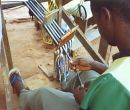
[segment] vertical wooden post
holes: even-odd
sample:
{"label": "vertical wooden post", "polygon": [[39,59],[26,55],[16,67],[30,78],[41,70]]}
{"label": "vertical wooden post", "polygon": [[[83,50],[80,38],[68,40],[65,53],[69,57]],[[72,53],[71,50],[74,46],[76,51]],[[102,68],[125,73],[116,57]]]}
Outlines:
{"label": "vertical wooden post", "polygon": [[83,20],[79,17],[76,17],[75,19],[76,25],[77,23],[84,34],[86,29],[87,20]]}
{"label": "vertical wooden post", "polygon": [[7,59],[7,58],[4,45],[3,41],[2,39],[1,46],[1,63],[2,73],[4,84],[5,93],[6,101],[6,106],[7,110],[13,110],[12,97],[11,89],[9,81],[8,76],[9,69],[6,63]]}
{"label": "vertical wooden post", "polygon": [[2,27],[3,25],[2,30],[3,36],[3,40],[5,51],[6,56],[7,58],[7,62],[9,70],[13,68],[13,64],[11,54],[10,47],[7,34],[6,27],[3,15],[3,12],[2,15]]}
{"label": "vertical wooden post", "polygon": [[57,6],[58,4],[59,11],[57,21],[58,19],[58,23],[61,27],[62,19],[62,0],[56,0]]}
{"label": "vertical wooden post", "polygon": [[[11,56],[10,51],[10,47],[8,51],[8,42],[9,41],[5,41],[5,42],[3,41],[7,39],[4,39],[5,35],[6,35],[7,38],[7,34],[4,22],[3,15],[1,8],[0,9],[0,24],[2,28],[1,34],[0,38],[1,36],[0,43],[1,50],[0,57],[1,65],[2,73],[1,73],[3,77],[2,77],[4,82],[3,86],[4,85],[5,92],[6,102],[6,106],[7,110],[13,110],[12,101],[12,97],[11,93],[9,80],[8,78],[9,66],[10,68],[11,69],[13,65],[12,64],[12,59],[11,62],[9,58],[11,57],[10,54]],[[7,45],[5,45],[6,43]],[[8,61],[9,59],[9,63]]]}

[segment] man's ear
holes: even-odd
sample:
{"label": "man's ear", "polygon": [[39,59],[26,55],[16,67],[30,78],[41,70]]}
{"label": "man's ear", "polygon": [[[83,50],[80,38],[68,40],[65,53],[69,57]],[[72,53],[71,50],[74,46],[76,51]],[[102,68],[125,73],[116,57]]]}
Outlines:
{"label": "man's ear", "polygon": [[111,13],[107,8],[103,7],[101,9],[101,14],[100,15],[102,16],[100,16],[103,21],[104,19],[106,23],[111,21],[112,20],[112,16]]}

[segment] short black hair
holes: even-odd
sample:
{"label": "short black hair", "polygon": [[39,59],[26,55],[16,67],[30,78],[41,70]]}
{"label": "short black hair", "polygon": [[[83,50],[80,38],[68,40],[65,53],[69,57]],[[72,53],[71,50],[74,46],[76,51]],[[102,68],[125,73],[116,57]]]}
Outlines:
{"label": "short black hair", "polygon": [[98,13],[100,13],[102,7],[106,7],[108,9],[113,13],[120,17],[121,19],[122,17],[125,21],[130,23],[130,0],[90,0],[91,2],[91,6],[92,10],[93,10]]}

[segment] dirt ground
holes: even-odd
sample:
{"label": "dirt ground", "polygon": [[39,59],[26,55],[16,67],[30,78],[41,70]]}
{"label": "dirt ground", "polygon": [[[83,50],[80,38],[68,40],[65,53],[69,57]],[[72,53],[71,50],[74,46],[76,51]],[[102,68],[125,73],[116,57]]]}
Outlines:
{"label": "dirt ground", "polygon": [[[18,67],[21,71],[22,75],[27,82],[27,83],[32,89],[41,87],[42,86],[51,86],[55,85],[54,83],[50,84],[48,78],[45,77],[42,72],[38,67],[39,65],[43,65],[48,67],[51,72],[53,72],[53,49],[51,50],[46,48],[46,46],[43,42],[42,38],[39,31],[37,31],[34,25],[34,21],[31,21],[30,17],[28,14],[28,10],[26,7],[10,10],[6,10],[4,13],[6,21],[6,25],[11,51],[14,67]],[[33,79],[33,81],[30,80]],[[22,14],[19,14],[20,13]]]}
{"label": "dirt ground", "polygon": [[[14,67],[16,67],[20,69],[22,77],[24,78],[25,82],[30,89],[36,89],[38,88],[47,86],[57,88],[59,87],[58,82],[54,81],[50,81],[37,66],[41,65],[46,68],[47,68],[48,72],[53,73],[53,69],[54,59],[53,49],[48,49],[46,44],[43,43],[43,40],[41,36],[40,35],[40,31],[37,31],[34,25],[34,21],[32,21],[28,13],[28,9],[25,7],[21,7],[23,8],[15,8],[7,10],[4,11],[4,17],[6,21],[6,25],[8,37],[10,45],[13,63]],[[18,103],[18,99],[14,93],[13,96],[13,106],[14,110],[19,110]],[[5,101],[3,100],[0,107],[4,110],[5,106],[4,103]],[[3,90],[5,89],[0,89],[1,90],[3,91],[2,93],[5,91]],[[4,94],[1,94],[0,96],[4,96]],[[1,85],[4,83],[0,83]]]}

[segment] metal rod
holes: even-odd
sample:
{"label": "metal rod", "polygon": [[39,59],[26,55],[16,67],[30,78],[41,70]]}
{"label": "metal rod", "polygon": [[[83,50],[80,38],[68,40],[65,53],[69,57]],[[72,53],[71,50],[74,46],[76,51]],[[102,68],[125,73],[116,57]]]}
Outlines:
{"label": "metal rod", "polygon": [[[66,50],[66,52],[65,45],[63,47],[61,47],[63,50],[64,51],[68,58],[71,61],[71,57],[69,55]],[[51,27],[51,29],[53,29],[51,30],[52,32],[54,31],[54,28],[51,25],[47,25]],[[59,39],[57,39],[57,37],[59,38],[59,35],[57,37],[55,37],[56,39],[59,40]],[[58,43],[57,44],[58,45]],[[53,31],[52,30],[53,30]],[[58,42],[58,41],[57,41]]]}
{"label": "metal rod", "polygon": [[60,40],[61,38],[60,34],[57,32],[55,26],[54,27],[52,23],[49,25],[51,25],[51,29],[53,29],[56,34],[58,39]]}
{"label": "metal rod", "polygon": [[26,6],[31,10],[37,19],[41,22],[42,22],[40,18],[30,6],[29,4],[28,6],[28,2],[25,2]]}
{"label": "metal rod", "polygon": [[31,0],[30,2],[33,7],[35,7],[35,8],[40,15],[44,18],[45,16],[44,17],[45,13],[44,14],[43,10],[39,9]]}
{"label": "metal rod", "polygon": [[53,21],[56,27],[60,30],[63,35],[65,34],[65,33],[57,23],[54,19]]}
{"label": "metal rod", "polygon": [[63,35],[60,30],[56,27],[54,23],[52,21],[52,24],[55,29],[60,36],[64,36]]}
{"label": "metal rod", "polygon": [[[35,13],[39,13],[40,15],[42,15],[37,18],[41,18],[40,21],[42,21],[43,20],[42,17],[44,18],[44,16],[43,15],[44,13],[42,13],[43,11],[42,10],[43,10],[43,8],[41,8],[41,11],[37,8],[34,3],[38,4],[39,5],[39,3],[37,1],[34,2],[34,1],[30,0],[28,1],[28,3],[32,9],[34,10],[33,8],[35,7],[36,10]],[[54,19],[53,22],[54,22],[53,25],[57,26],[55,28],[57,28],[57,30],[56,30],[58,33],[61,33],[64,34],[63,30],[58,25]],[[30,3],[29,2],[30,2]],[[42,11],[42,12],[41,11]],[[42,17],[41,16],[42,16]],[[60,35],[61,35],[61,34]]]}
{"label": "metal rod", "polygon": [[52,33],[51,31],[50,33],[50,30],[47,25],[44,25],[46,30],[48,31],[50,35],[53,39],[56,44],[58,44],[58,41],[57,41]]}
{"label": "metal rod", "polygon": [[40,2],[39,4],[37,0],[35,0],[36,4],[43,10],[46,12],[48,11],[43,7],[43,5],[40,4]]}
{"label": "metal rod", "polygon": [[[69,59],[70,61],[71,59],[65,48],[65,44],[63,47],[61,47]],[[52,26],[50,23],[50,25],[51,29],[55,32],[56,32]],[[55,35],[57,35],[56,39],[57,37],[60,38],[56,40],[58,40],[62,39],[61,38],[58,34]],[[58,42],[59,42],[60,41],[58,41]]]}
{"label": "metal rod", "polygon": [[55,35],[55,39],[57,39],[58,43],[60,41],[59,37],[60,37],[56,32],[51,24],[47,25],[49,26],[51,30],[54,34]]}
{"label": "metal rod", "polygon": [[37,14],[42,22],[43,22],[43,17],[44,16],[40,15],[39,11],[35,10],[38,9],[31,5],[33,4],[30,2],[28,2],[28,5],[32,8],[30,9],[34,10],[35,14]]}

